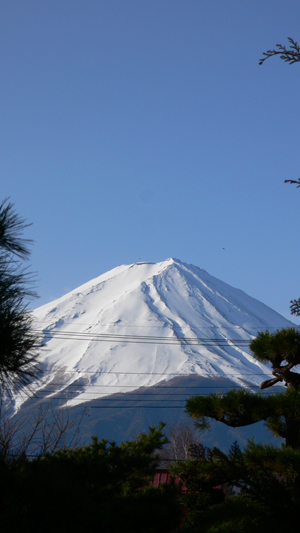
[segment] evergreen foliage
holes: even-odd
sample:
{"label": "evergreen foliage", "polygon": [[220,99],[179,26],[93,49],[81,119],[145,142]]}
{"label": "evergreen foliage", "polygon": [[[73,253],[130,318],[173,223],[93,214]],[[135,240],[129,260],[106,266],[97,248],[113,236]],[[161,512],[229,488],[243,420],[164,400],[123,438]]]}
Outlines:
{"label": "evergreen foliage", "polygon": [[[300,298],[298,299],[291,300],[290,305],[291,314],[298,316],[300,316]],[[299,181],[299,188],[300,186],[300,178]]]}
{"label": "evergreen foliage", "polygon": [[32,328],[32,319],[27,308],[26,299],[36,297],[35,293],[32,289],[33,278],[21,265],[20,260],[28,260],[30,241],[22,237],[23,230],[28,226],[15,212],[12,204],[5,200],[0,206],[0,391],[16,389],[28,384],[38,373],[37,363],[37,353],[40,343]]}
{"label": "evergreen foliage", "polygon": [[115,442],[101,441],[94,437],[91,445],[74,449],[62,450],[31,461],[24,456],[15,461],[0,460],[0,528],[2,533],[23,530],[41,533],[99,533],[165,533],[176,530],[181,520],[181,509],[178,501],[179,489],[170,484],[155,488],[149,483],[158,464],[159,458],[157,452],[166,441],[162,433],[163,423],[157,428],[151,427],[148,434],[143,434],[137,439],[117,445]]}
{"label": "evergreen foliage", "polygon": [[271,363],[274,377],[262,383],[261,388],[266,388],[282,381],[288,389],[283,393],[266,396],[242,390],[232,390],[226,394],[214,394],[189,398],[187,402],[187,411],[196,422],[196,426],[201,430],[209,430],[209,419],[214,419],[232,427],[240,427],[264,420],[267,427],[274,435],[285,439],[286,444],[279,448],[265,444],[256,444],[250,441],[243,452],[235,442],[227,455],[215,448],[193,460],[177,463],[173,470],[184,480],[188,488],[197,487],[201,493],[211,494],[219,484],[236,491],[236,495],[227,498],[223,503],[215,504],[213,500],[207,500],[207,505],[202,505],[190,499],[187,503],[191,508],[184,526],[187,533],[213,533],[236,532],[243,533],[272,531],[272,533],[280,533],[285,529],[290,532],[298,532],[298,517],[300,501],[300,409],[299,374],[294,371],[300,363],[300,332],[294,328],[287,328],[271,333],[267,331],[261,333],[249,344],[253,354],[259,361]]}
{"label": "evergreen foliage", "polygon": [[265,381],[260,387],[265,388],[269,387],[279,382],[284,382],[287,387],[298,390],[300,383],[300,374],[291,371],[292,368],[300,364],[300,331],[293,328],[285,328],[272,333],[268,331],[258,333],[257,337],[251,342],[250,347],[256,359],[262,362],[270,362],[272,366],[273,370],[274,379]]}
{"label": "evergreen foliage", "polygon": [[[183,499],[188,509],[188,516],[183,525],[183,529],[189,533],[207,533],[228,531],[249,533],[254,530],[260,532],[266,531],[281,532],[286,528],[291,532],[297,532],[297,520],[300,501],[300,450],[295,450],[289,447],[278,448],[268,445],[258,445],[250,441],[243,453],[235,442],[227,455],[216,448],[210,451],[204,459],[179,462],[173,467],[173,471],[183,479],[190,493]],[[222,503],[218,503],[218,491],[220,502],[222,493],[217,487],[221,485],[234,489],[237,495],[229,497]]]}
{"label": "evergreen foliage", "polygon": [[294,328],[286,328],[272,333],[268,331],[262,332],[251,342],[250,347],[254,355],[259,361],[271,363],[274,377],[262,383],[261,388],[267,388],[279,382],[284,382],[287,388],[285,393],[266,396],[243,390],[232,390],[225,394],[216,393],[206,396],[195,396],[188,399],[186,409],[189,414],[196,422],[196,426],[201,430],[209,429],[209,419],[213,419],[231,427],[238,427],[250,425],[260,421],[265,421],[266,426],[275,436],[284,438],[287,445],[300,450],[300,395],[298,391],[300,380],[300,374],[292,371],[293,368],[300,364],[300,332]]}
{"label": "evergreen foliage", "polygon": [[292,64],[300,61],[300,47],[297,42],[291,38],[287,38],[290,44],[290,48],[287,49],[286,46],[280,44],[276,44],[276,49],[270,50],[263,53],[264,57],[259,61],[259,65],[262,65],[266,59],[277,55],[285,62]]}

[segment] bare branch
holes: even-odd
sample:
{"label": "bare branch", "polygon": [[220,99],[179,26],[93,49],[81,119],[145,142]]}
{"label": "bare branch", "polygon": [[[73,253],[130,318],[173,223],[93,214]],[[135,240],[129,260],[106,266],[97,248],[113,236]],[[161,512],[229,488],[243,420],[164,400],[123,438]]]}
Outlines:
{"label": "bare branch", "polygon": [[68,446],[73,448],[77,446],[79,442],[79,430],[83,415],[81,416],[79,422],[76,418],[71,421],[68,409],[55,410],[51,405],[44,407],[40,406],[36,415],[29,415],[22,418],[9,416],[2,401],[0,401],[0,455],[8,460],[18,457],[24,454],[30,457],[41,457],[48,453],[52,454],[58,449],[64,449]]}
{"label": "bare branch", "polygon": [[199,444],[199,438],[191,424],[184,422],[179,422],[177,425],[168,425],[167,437],[169,441],[159,454],[161,460],[161,464],[167,466],[172,462],[174,462],[187,459],[191,457],[191,448],[194,446]]}

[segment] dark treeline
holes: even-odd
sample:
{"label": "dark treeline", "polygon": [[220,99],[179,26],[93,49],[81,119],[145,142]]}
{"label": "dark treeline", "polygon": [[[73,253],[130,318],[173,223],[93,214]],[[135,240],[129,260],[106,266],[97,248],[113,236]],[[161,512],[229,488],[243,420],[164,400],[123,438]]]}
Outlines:
{"label": "dark treeline", "polygon": [[141,435],[138,439],[118,445],[114,442],[98,441],[95,436],[91,445],[74,449],[59,450],[35,459],[29,458],[24,454],[15,459],[8,456],[0,455],[0,529],[3,533],[20,530],[43,533],[77,533],[119,533],[123,532],[134,533],[163,533],[177,530],[181,520],[182,511],[179,501],[179,488],[171,483],[156,488],[150,484],[159,461],[158,452],[166,440],[162,433],[162,424],[158,429],[150,428],[149,433]]}

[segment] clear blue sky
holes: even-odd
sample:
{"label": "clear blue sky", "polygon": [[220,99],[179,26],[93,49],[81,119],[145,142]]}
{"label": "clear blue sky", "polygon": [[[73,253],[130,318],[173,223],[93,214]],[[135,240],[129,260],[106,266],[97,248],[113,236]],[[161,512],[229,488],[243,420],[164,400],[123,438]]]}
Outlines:
{"label": "clear blue sky", "polygon": [[35,240],[30,265],[38,274],[39,305],[43,304],[118,265],[142,260],[157,262],[172,256],[201,267],[211,274],[257,298],[289,318],[289,299],[300,297],[299,274],[299,223],[300,189],[283,183],[285,178],[299,179],[300,87],[300,64],[289,66],[277,57],[258,65],[263,52],[279,43],[286,44],[289,36],[300,41],[300,2],[293,0],[88,0],[0,0],[0,12],[1,200],[8,195],[19,213],[33,223],[25,235]]}

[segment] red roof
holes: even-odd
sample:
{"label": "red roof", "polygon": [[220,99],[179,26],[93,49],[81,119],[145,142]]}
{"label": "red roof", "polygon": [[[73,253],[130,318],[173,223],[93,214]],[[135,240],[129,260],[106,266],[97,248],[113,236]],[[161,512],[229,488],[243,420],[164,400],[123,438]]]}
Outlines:
{"label": "red roof", "polygon": [[[167,469],[159,468],[155,470],[155,473],[153,479],[151,483],[154,487],[158,487],[160,485],[164,483],[169,483],[172,481],[170,480],[175,480],[175,485],[179,486],[180,484],[181,488],[181,493],[186,493],[188,492],[186,487],[183,482],[179,477],[169,473]],[[216,489],[222,489],[221,485],[214,487]]]}
{"label": "red roof", "polygon": [[160,485],[164,483],[169,483],[172,481],[170,480],[175,480],[175,485],[181,485],[181,492],[187,492],[187,490],[185,486],[180,478],[170,473],[169,473],[167,469],[159,468],[161,469],[156,469],[153,479],[151,483],[154,487],[158,487]]}

